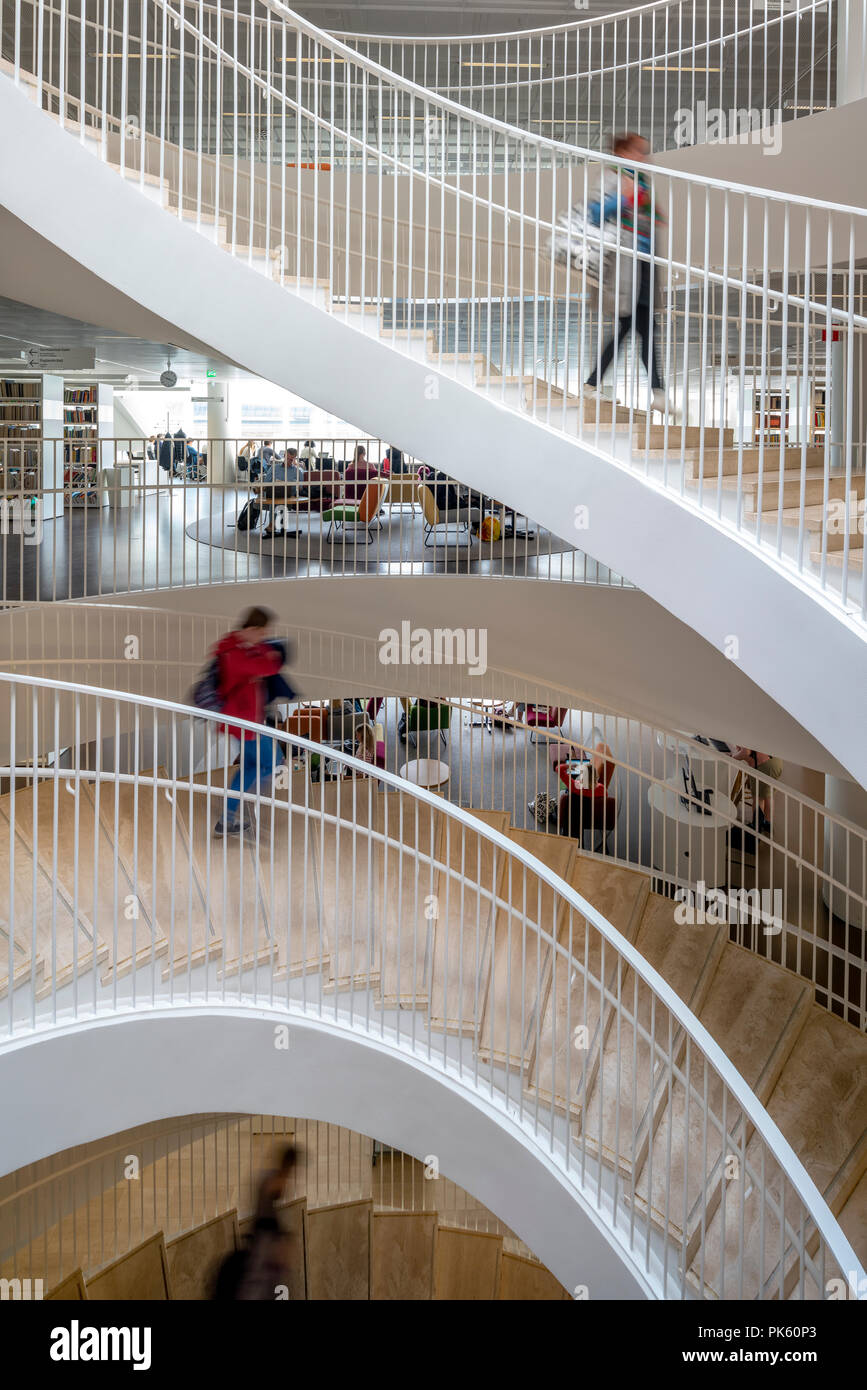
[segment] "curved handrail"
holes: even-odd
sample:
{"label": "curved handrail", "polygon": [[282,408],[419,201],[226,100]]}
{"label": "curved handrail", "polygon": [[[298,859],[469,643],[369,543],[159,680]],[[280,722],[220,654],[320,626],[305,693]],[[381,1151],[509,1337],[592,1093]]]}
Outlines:
{"label": "curved handrail", "polygon": [[[867,237],[867,211],[842,204],[772,193],[676,171],[658,172],[650,196],[672,227],[667,252],[651,215],[650,250],[635,247],[622,207],[601,249],[599,233],[565,231],[561,264],[547,252],[548,236],[564,207],[591,203],[598,180],[621,180],[625,161],[526,132],[431,93],[341,44],[274,0],[259,0],[283,48],[296,45],[295,58],[344,64],[345,110],[325,110],[314,82],[281,83],[241,60],[169,4],[165,15],[188,35],[194,53],[243,85],[245,110],[268,115],[263,149],[239,156],[237,109],[231,133],[199,123],[192,142],[187,134],[184,91],[175,92],[181,141],[172,150],[163,112],[142,109],[150,128],[139,145],[112,135],[112,154],[123,168],[152,158],[173,189],[178,218],[231,224],[228,249],[253,261],[254,246],[289,245],[296,264],[282,277],[290,290],[324,277],[347,322],[389,336],[380,319],[383,304],[404,299],[423,304],[431,364],[460,378],[468,372],[475,388],[565,434],[610,440],[609,452],[721,525],[858,622],[867,617],[867,577],[856,579],[851,562],[858,539],[864,452],[851,397],[866,316],[857,268]],[[645,294],[665,296],[665,316],[649,325],[664,356],[661,375],[675,378],[682,419],[655,424],[649,382],[642,384],[633,350],[620,419],[631,437],[618,452],[617,422],[587,403],[595,328],[597,368],[601,366],[605,295],[612,292],[619,311]],[[287,119],[302,143],[305,129],[343,160],[341,178],[357,180],[358,217],[342,201],[332,165],[290,175],[273,158],[285,145]],[[518,402],[507,395],[516,384],[490,359],[494,307],[521,349],[533,343],[541,369],[519,363]],[[433,118],[469,150],[472,184],[449,167],[441,135],[426,130]],[[409,105],[412,138],[408,152],[396,125],[384,132],[382,97]],[[501,189],[478,181],[475,155],[486,147],[510,172]],[[484,359],[480,376],[443,342],[465,323],[471,349]],[[398,229],[397,182],[395,173],[408,179],[409,228]],[[813,383],[823,390],[824,439],[814,441]],[[844,372],[830,346],[835,332],[844,339]],[[601,258],[599,294],[592,292],[592,258]],[[124,115],[136,94],[131,84],[120,99]],[[736,364],[731,364],[731,332],[740,340]],[[467,258],[462,237],[470,223],[473,230]],[[813,509],[818,487],[824,511],[816,518]],[[313,185],[313,211],[300,209]],[[391,345],[404,347],[394,320]],[[560,367],[560,322],[567,349]],[[375,131],[365,114],[372,100]],[[361,216],[361,249],[354,241]],[[103,130],[101,155],[110,156]]]}
{"label": "curved handrail", "polygon": [[[802,1214],[800,1227],[779,1209],[780,1218],[786,1223],[779,1263],[779,1287],[793,1291],[791,1260],[794,1254],[799,1257],[798,1289],[803,1297],[805,1278],[814,1278],[804,1262],[815,1253],[814,1240],[822,1240],[819,1281],[826,1277],[826,1258],[831,1257],[844,1274],[860,1269],[852,1250],[805,1169],[774,1122],[706,1029],[654,968],[639,953],[591,904],[551,869],[491,826],[481,824],[468,812],[443,800],[422,786],[408,785],[405,780],[383,769],[377,769],[377,781],[396,795],[400,827],[404,827],[403,798],[416,809],[413,813],[417,826],[420,807],[426,808],[429,816],[442,816],[447,827],[445,860],[449,857],[453,835],[465,846],[468,836],[477,836],[486,843],[496,862],[510,866],[502,887],[494,883],[492,891],[485,891],[493,913],[509,913],[508,953],[512,951],[511,916],[514,911],[513,880],[516,874],[522,878],[524,908],[520,912],[524,945],[521,958],[520,998],[524,1001],[526,987],[528,962],[544,948],[551,961],[552,983],[555,993],[561,967],[571,980],[576,974],[585,981],[585,1000],[588,982],[598,984],[601,1000],[617,1012],[619,1038],[621,1018],[645,1038],[657,1066],[669,1071],[668,1087],[674,1081],[684,1084],[692,1103],[700,1103],[699,1085],[690,1079],[690,1057],[694,1051],[724,1084],[723,1116],[729,1099],[732,1106],[729,1115],[737,1113],[741,1118],[732,1122],[741,1139],[734,1142],[751,1177],[762,1181],[745,1151],[746,1133],[751,1130],[784,1169],[789,1187],[795,1192],[814,1229],[813,1235],[806,1235]],[[24,774],[31,778],[34,815],[37,807],[37,787],[44,781],[54,784],[56,798],[61,783],[68,783],[74,792],[77,824],[81,785],[93,784],[98,816],[99,790],[103,784],[117,788],[124,786],[137,788],[141,785],[164,788],[169,794],[173,830],[181,807],[195,797],[209,800],[214,792],[225,794],[226,781],[221,788],[210,783],[198,784],[172,776],[140,775],[138,751],[133,758],[134,771],[107,770],[103,762],[111,756],[105,738],[119,738],[123,728],[119,710],[132,711],[134,735],[151,728],[156,731],[159,713],[168,717],[172,747],[177,743],[179,719],[183,729],[194,715],[215,730],[225,725],[226,716],[217,712],[196,711],[175,702],[158,699],[143,700],[136,695],[54,680],[0,673],[0,684],[11,689],[10,732],[13,756],[3,770],[5,775],[15,779]],[[16,748],[20,740],[28,707],[35,712],[37,692],[49,694],[55,699],[50,724],[56,728],[64,699],[67,716],[71,705],[77,737],[87,736],[91,730],[81,713],[88,700],[95,702],[97,746],[100,750],[95,769],[82,768],[77,757],[73,767],[26,768],[18,764]],[[636,1007],[640,980],[654,1002],[652,1011],[663,1010],[671,1018],[668,1026],[669,1052],[660,1041],[652,1024],[649,1033],[622,1002],[622,975],[625,967],[633,971]],[[339,799],[333,812],[323,802],[315,811],[323,836],[326,822],[335,828],[346,823],[351,827],[354,842],[360,830],[368,845],[380,844],[387,855],[389,844],[395,856],[405,851],[407,842],[402,834],[397,840],[390,835],[388,809],[382,829],[372,823],[344,822]],[[564,945],[563,931],[557,926],[563,909],[584,923],[586,933],[592,929],[601,943],[602,961],[598,979],[588,963],[586,942],[584,959],[574,952],[571,929]],[[303,750],[308,757],[321,752],[321,747],[311,740],[295,735],[286,735],[259,724],[231,716],[233,726],[256,739],[257,755],[265,742],[273,740],[288,750]],[[39,1034],[59,1023],[57,979],[52,982],[52,1005],[42,1020],[34,1002],[27,1031]],[[360,784],[370,797],[374,788],[369,779],[370,766],[336,748],[333,758],[354,776],[368,779]],[[486,1096],[493,1097],[495,1086],[493,1071],[489,1081],[480,1083],[480,1064],[477,1056],[473,1068],[460,1069],[460,1079],[470,1092],[482,1083]],[[245,801],[260,808],[301,810],[300,803],[280,802],[273,789],[269,795],[245,793]],[[369,1003],[364,1007],[364,1024],[356,1016],[352,1004],[354,987],[361,993],[363,980],[356,985],[352,973],[349,978],[350,1015],[349,1028],[369,1032]],[[10,853],[14,856],[19,842],[16,821],[15,780],[6,814],[10,827]],[[416,1050],[414,1031],[411,1046],[398,1033],[396,1042],[386,1034],[384,1012],[376,1037],[400,1049]],[[174,988],[157,993],[153,984],[148,1005],[179,1002]],[[551,892],[555,906],[550,930],[542,920],[542,894]],[[575,1181],[574,1167],[569,1160],[568,1148],[564,1162],[553,1145],[550,1155],[565,1175]],[[242,984],[243,958],[238,975],[238,1002],[256,1003],[257,989],[253,986],[252,997]],[[539,885],[531,890],[539,904],[538,921],[527,915],[528,883]],[[510,970],[505,979],[508,983],[505,1008],[512,1009],[516,981]],[[10,1010],[10,1040],[21,1042],[23,1035]],[[99,713],[106,702],[115,710],[113,724],[103,723]],[[617,972],[616,984],[605,964],[606,947],[615,960]],[[499,1045],[496,1032],[490,1030],[485,1048],[496,1055]],[[481,1042],[484,1008],[480,1019],[476,1005],[474,1034]],[[462,921],[464,896],[468,883],[463,868],[460,872]],[[763,1207],[773,1208],[774,1200],[762,1184]],[[78,1013],[77,975],[73,982],[73,1017]],[[79,875],[76,867],[73,901],[79,903]],[[123,1005],[124,1013],[136,1013],[135,995],[131,1005],[127,999]],[[416,863],[426,857],[420,841],[416,840]],[[534,1033],[538,1042],[543,1021],[538,1010]],[[527,933],[532,932],[538,943],[533,950],[526,946]],[[284,1006],[290,1015],[295,1010],[288,990]],[[490,995],[487,1001],[489,1027],[494,1016]],[[99,1011],[96,993],[86,1012]],[[724,1119],[723,1130],[726,1144],[733,1138]],[[761,1271],[760,1293],[767,1289],[765,1269]],[[310,815],[309,793],[305,793],[304,809],[308,820]],[[23,787],[16,795],[26,804],[28,793]],[[333,1009],[335,1020],[339,1015],[337,989]],[[19,704],[15,693],[19,688],[27,693]],[[309,1012],[311,1002],[306,997],[301,1012]],[[273,939],[269,956],[272,967],[275,959]],[[57,864],[56,841],[51,850],[53,862]],[[270,985],[270,1006],[274,1006],[274,985]],[[427,1057],[431,1059],[431,1038],[428,1032]],[[509,1042],[507,1034],[505,1057],[508,1071]],[[523,1039],[524,1002],[521,1003],[522,1030],[519,1036]],[[111,1001],[111,1012],[118,1006],[116,994]],[[359,782],[352,782],[353,802]],[[11,953],[15,932],[13,926],[9,944]],[[227,1002],[225,980],[221,1000]],[[742,1285],[743,1269],[739,1263],[739,1280]],[[502,937],[490,952],[502,947]],[[254,960],[268,959],[257,954],[254,947]],[[552,1127],[549,1138],[553,1141],[556,1133]],[[192,965],[187,967],[190,986]],[[517,901],[523,900],[519,885]],[[41,853],[44,859],[47,852],[43,844]],[[258,852],[259,842],[257,830],[255,842]],[[353,879],[355,874],[355,857],[353,852]],[[354,883],[350,900],[355,900]],[[654,1092],[658,1080],[654,1071]]]}
{"label": "curved handrail", "polygon": [[[496,726],[524,739],[519,749],[472,731],[486,715],[458,664],[439,668],[433,691],[401,670],[385,680],[379,641],[335,628],[326,630],[293,623],[277,627],[292,653],[293,684],[299,691],[299,716],[323,694],[346,693],[348,671],[353,674],[350,695],[376,708],[382,698],[409,704],[420,698],[437,698],[451,709],[449,800],[483,811],[508,811],[517,826],[524,822],[526,798],[550,791],[551,753],[561,743],[590,759],[598,743],[608,744],[617,821],[612,830],[603,807],[590,806],[570,828],[584,853],[605,862],[653,873],[688,903],[715,912],[711,890],[726,882],[726,913],[739,945],[796,971],[814,987],[817,1005],[867,1031],[867,954],[837,940],[819,904],[857,930],[867,919],[867,831],[781,779],[773,781],[772,825],[750,827],[746,806],[730,802],[737,791],[751,802],[754,821],[762,774],[669,726],[636,718],[628,708],[609,704],[586,711],[577,690],[532,680],[503,666],[486,667],[483,690],[502,704]],[[200,653],[213,648],[226,629],[225,619],[202,614],[86,603],[52,609],[42,605],[11,607],[6,625],[3,666],[16,673],[32,671],[170,699],[184,699],[200,668]],[[685,755],[689,757],[700,789],[711,787],[726,845],[693,845],[688,861],[673,857],[658,822],[675,777],[679,796]],[[562,714],[556,728],[534,727],[515,707],[529,702]],[[813,830],[790,844],[790,831],[807,823]],[[393,706],[383,719],[386,736],[397,715]],[[125,658],[131,640],[138,660]],[[554,822],[536,828],[556,835]],[[685,848],[683,834],[676,833],[675,848]],[[756,855],[742,853],[754,841]]]}
{"label": "curved handrail", "polygon": [[[348,61],[370,76],[388,83],[401,93],[419,100],[427,107],[434,106],[458,119],[469,121],[485,130],[515,139],[530,147],[562,156],[570,162],[583,156],[592,162],[616,169],[628,167],[650,174],[660,175],[658,167],[650,163],[578,146],[528,131],[483,112],[472,111],[450,98],[434,94],[427,88],[395,73],[323,31],[279,0],[255,0],[276,16],[288,20],[293,30]],[[676,182],[742,194],[784,204],[793,203],[807,207],[864,216],[867,212],[863,206],[849,205],[771,189],[762,189],[760,195],[755,186],[713,178],[705,174],[666,167],[664,176]],[[300,104],[256,70],[239,61],[198,30],[196,26],[166,0],[165,11],[209,51],[227,61],[264,93],[300,109]],[[325,128],[329,123],[327,118],[316,115],[315,120]],[[361,145],[369,143],[353,135],[350,140]],[[827,0],[813,0],[818,5]]]}
{"label": "curved handrail", "polygon": [[[689,110],[698,96],[710,107],[753,107],[753,53],[764,48],[767,66],[769,46],[780,45],[778,90],[774,96],[774,71],[756,86],[762,108],[772,107],[783,120],[831,105],[832,7],[819,0],[803,0],[795,6],[726,15],[724,6],[713,18],[708,8],[675,0],[659,0],[632,9],[563,24],[496,33],[422,36],[336,32],[335,36],[402,73],[411,65],[413,77],[420,68],[433,91],[455,92],[473,110],[483,102],[501,105],[515,125],[552,124],[578,135],[580,129],[648,127],[664,148],[680,143],[668,120],[669,94],[676,94]],[[522,62],[540,72],[514,78],[461,73],[461,68],[520,68]],[[690,88],[688,62],[682,91],[680,68],[689,56],[705,78]],[[651,71],[650,92],[630,93],[629,82],[635,76],[640,84]],[[790,38],[786,65],[795,71],[783,86],[782,46]],[[701,59],[718,64],[718,81],[700,67]],[[815,30],[828,14],[826,46]],[[802,35],[803,19],[812,19],[811,31]],[[522,93],[531,97],[528,113],[522,106]],[[820,63],[826,64],[826,74],[815,77]],[[709,138],[706,130],[687,144]]]}
{"label": "curved handrail", "polygon": [[[334,30],[334,36],[343,39],[387,43],[392,40],[411,45],[468,44],[534,38],[574,32],[581,29],[613,25],[661,10],[682,8],[684,0],[651,0],[635,7],[607,13],[603,16],[574,20],[561,24],[490,33],[486,32],[473,35],[396,35],[377,33],[365,33],[348,30]],[[806,13],[812,10],[827,8],[829,0],[802,0],[796,11],[781,11],[779,15],[771,15],[761,24],[754,25],[752,29],[768,27],[792,15]]]}

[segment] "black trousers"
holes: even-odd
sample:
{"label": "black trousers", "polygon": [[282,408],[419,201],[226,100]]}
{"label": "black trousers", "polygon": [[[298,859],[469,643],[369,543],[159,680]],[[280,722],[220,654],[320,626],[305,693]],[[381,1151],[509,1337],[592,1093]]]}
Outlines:
{"label": "black trousers", "polygon": [[[654,343],[652,355],[650,342],[652,325],[652,317],[650,301],[650,264],[641,261],[641,274],[634,316],[630,314],[620,317],[616,322],[613,335],[602,351],[599,367],[599,376],[603,377],[615,356],[621,339],[633,328],[640,341],[641,358],[653,390],[664,390],[663,383],[657,364],[656,347]],[[591,387],[596,387],[598,381],[597,370],[595,366],[586,384]]]}

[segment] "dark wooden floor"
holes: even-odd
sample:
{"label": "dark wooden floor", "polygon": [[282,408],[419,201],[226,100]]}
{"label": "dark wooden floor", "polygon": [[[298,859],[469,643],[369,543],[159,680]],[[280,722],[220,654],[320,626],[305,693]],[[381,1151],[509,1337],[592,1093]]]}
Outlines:
{"label": "dark wooden floor", "polygon": [[[132,508],[112,509],[105,507],[68,509],[61,518],[44,522],[39,544],[15,534],[1,534],[3,601],[79,599],[107,594],[272,578],[356,574],[484,574],[561,579],[605,585],[622,583],[605,568],[546,532],[537,531],[531,541],[504,539],[496,545],[454,544],[425,548],[422,516],[405,511],[400,517],[400,532],[411,540],[396,550],[378,538],[368,547],[358,539],[327,545],[318,519],[311,528],[302,521],[296,535],[272,544],[261,541],[259,531],[234,539],[233,522],[247,498],[247,493],[177,485],[149,495]],[[189,529],[214,538],[215,543],[190,536]]]}

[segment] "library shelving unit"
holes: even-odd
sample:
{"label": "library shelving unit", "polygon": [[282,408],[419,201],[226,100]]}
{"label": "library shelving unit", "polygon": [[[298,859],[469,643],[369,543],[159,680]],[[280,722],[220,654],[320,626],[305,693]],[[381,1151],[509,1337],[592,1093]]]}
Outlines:
{"label": "library shelving unit", "polygon": [[42,501],[43,517],[50,518],[63,514],[63,497],[61,485],[62,462],[57,441],[61,438],[63,425],[63,381],[58,375],[33,375],[24,377],[0,377],[0,496],[7,501],[17,500],[20,505]]}
{"label": "library shelving unit", "polygon": [[823,446],[825,441],[826,427],[826,388],[822,386],[815,386],[813,393],[812,422],[812,443],[817,446]]}
{"label": "library shelving unit", "polygon": [[73,508],[102,506],[108,501],[105,490],[100,484],[100,472],[104,461],[101,456],[100,441],[113,435],[113,388],[103,383],[66,382],[64,393],[64,488],[67,505]]}
{"label": "library shelving unit", "polygon": [[788,443],[790,431],[789,391],[783,392],[779,389],[770,389],[764,392],[756,391],[754,395],[754,443],[759,444],[763,439],[765,444],[779,445],[782,439]]}

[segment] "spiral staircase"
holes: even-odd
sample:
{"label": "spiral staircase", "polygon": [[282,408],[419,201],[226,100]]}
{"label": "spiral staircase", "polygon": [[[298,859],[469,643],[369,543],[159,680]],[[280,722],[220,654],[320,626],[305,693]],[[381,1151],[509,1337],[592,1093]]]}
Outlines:
{"label": "spiral staircase", "polygon": [[[840,281],[840,265],[857,265],[867,239],[863,210],[721,185],[671,170],[657,176],[657,205],[671,232],[650,257],[664,309],[658,347],[681,414],[674,420],[647,413],[647,393],[630,358],[618,404],[590,398],[581,383],[594,358],[586,336],[604,320],[588,301],[585,274],[546,258],[549,232],[562,208],[585,200],[615,163],[501,124],[415,88],[276,5],[255,10],[272,50],[325,67],[341,60],[344,96],[326,120],[317,84],[276,85],[259,65],[246,66],[184,15],[171,13],[191,50],[180,85],[155,104],[151,78],[129,83],[119,112],[117,92],[80,91],[76,73],[40,69],[38,52],[14,60],[0,96],[24,138],[4,151],[7,213],[40,235],[47,256],[71,256],[100,281],[115,314],[132,301],[201,344],[399,443],[435,466],[454,468],[454,431],[465,441],[461,480],[518,508],[564,539],[573,539],[579,508],[592,517],[592,552],[722,649],[736,634],[744,670],[832,748],[855,777],[862,777],[857,679],[864,662],[863,463],[859,422],[846,413],[839,444],[816,446],[804,428],[796,445],[752,425],[753,387],[762,421],[781,378],[791,391],[815,368],[828,369],[831,339],[843,336],[853,361],[867,322],[853,275]],[[237,82],[232,121],[208,134],[206,94]],[[618,284],[638,273],[641,258],[625,244],[608,271]],[[776,619],[773,654],[758,632],[757,591]],[[736,363],[741,385],[737,404],[720,388],[722,360]],[[25,166],[38,158],[56,205],[35,194]],[[829,686],[803,670],[805,643],[816,671],[843,668],[848,678]],[[298,150],[314,135],[316,159],[275,162],[277,149]],[[443,162],[446,133],[463,139],[456,173]],[[264,149],[250,142],[259,107],[270,114]],[[411,132],[409,146],[396,134],[404,103]],[[574,344],[581,372],[563,363],[564,342]],[[707,586],[707,571],[726,574],[726,586]],[[195,130],[179,144],[175,128],[195,120]],[[365,126],[353,113],[367,101],[373,112]],[[802,393],[796,410],[803,426],[810,411]],[[200,90],[193,54],[208,68]],[[525,461],[541,457],[546,468],[534,474]]]}
{"label": "spiral staircase", "polygon": [[[555,214],[613,166],[430,97],[273,4],[257,4],[263,32],[357,71],[358,93],[377,92],[379,137],[385,101],[405,101],[427,134],[404,150],[312,104],[309,83],[291,93],[196,28],[183,9],[161,8],[222,85],[232,73],[268,110],[296,122],[294,172],[241,155],[236,115],[231,155],[186,130],[182,78],[178,129],[154,117],[142,66],[138,132],[129,138],[130,91],[92,94],[16,54],[0,84],[0,108],[22,126],[21,149],[4,148],[7,214],[39,235],[48,257],[74,258],[105,287],[112,306],[132,302],[240,364],[355,418],[452,469],[455,419],[470,431],[464,480],[528,511],[570,540],[579,504],[593,515],[594,552],[719,645],[735,621],[731,596],[699,586],[709,570],[763,603],[737,613],[746,667],[855,773],[864,774],[857,678],[864,656],[863,465],[849,422],[842,469],[804,437],[795,449],[743,436],[707,385],[707,335],[696,359],[691,329],[709,315],[711,284],[723,293],[722,322],[758,323],[767,350],[769,313],[793,327],[795,369],[806,373],[818,330],[860,335],[867,319],[850,289],[845,312],[828,302],[842,248],[853,266],[867,241],[861,210],[788,201],[670,175],[663,191],[673,243],[651,259],[686,282],[679,327],[665,338],[666,364],[684,360],[679,422],[652,415],[632,373],[622,403],[589,398],[559,359],[560,305],[575,298],[584,342],[586,278],[542,258]],[[867,1250],[867,1120],[863,1034],[821,1008],[801,976],[732,944],[724,925],[674,930],[671,904],[643,873],[594,861],[566,841],[511,826],[506,812],[459,813],[386,777],[379,791],[347,757],[352,789],[312,786],[297,772],[254,804],[256,831],[216,844],[210,833],[227,787],[225,768],[187,777],[147,753],[136,724],[132,771],[121,756],[117,725],[107,767],[30,771],[13,723],[0,808],[0,874],[9,886],[0,977],[11,1042],[138,1006],[257,1009],[278,999],[296,1023],[309,1013],[384,1040],[416,1061],[419,1044],[479,1100],[488,1086],[502,1122],[533,1124],[521,1141],[542,1151],[648,1292],[698,1298],[826,1297],[830,1271],[858,1274]],[[472,1253],[426,1215],[415,1286],[446,1297],[448,1262],[490,1265],[489,1298],[538,1287],[523,1268],[504,1277],[501,1250]],[[348,1214],[371,1272],[355,1296],[384,1297],[376,1260],[398,1218],[359,1202]],[[311,1231],[326,1230],[332,1211],[293,1212],[306,1243],[296,1274],[309,1296],[343,1296],[319,1281]],[[303,123],[342,147],[343,169],[300,169]],[[471,187],[449,181],[436,144],[465,123]],[[810,260],[814,221],[828,295],[789,282]],[[229,1211],[194,1236],[231,1247],[237,1227]],[[134,1258],[166,1271],[169,1248],[159,1233]],[[45,172],[56,206],[21,178],[28,159]],[[98,1281],[75,1276],[58,1297],[98,1297]],[[780,620],[775,649],[761,648],[762,606]],[[844,671],[832,685],[801,667],[805,641],[818,671]],[[545,459],[544,481],[516,467],[526,456]],[[156,715],[174,734],[183,711],[166,706]],[[829,527],[830,501],[844,504],[844,530]],[[169,262],[163,285],[153,275],[155,245]],[[510,302],[520,302],[518,333],[505,333]],[[56,703],[104,698],[54,689]],[[553,1258],[553,1274],[571,1288],[570,1270]],[[706,293],[696,316],[689,294],[698,284]],[[724,209],[725,255],[718,244],[718,211]],[[756,368],[767,396],[767,351]],[[497,147],[507,177],[495,189]],[[669,555],[645,539],[666,535]],[[97,745],[109,724],[86,729]],[[767,244],[785,247],[771,267]],[[371,396],[376,376],[391,388]]]}
{"label": "spiral staircase", "polygon": [[[663,1239],[689,1296],[816,1297],[826,1255],[810,1220],[801,1253],[773,1233],[774,1202],[791,1203],[790,1170],[730,1093],[733,1076],[790,1145],[848,1240],[854,1267],[864,1257],[864,1205],[867,1191],[865,1035],[815,1003],[810,984],[772,961],[732,944],[726,922],[684,927],[647,875],[581,853],[571,840],[513,828],[505,811],[471,814],[420,791],[410,795],[392,774],[381,772],[382,788],[343,754],[354,775],[348,782],[311,784],[305,767],[246,798],[255,827],[234,840],[214,840],[212,828],[224,805],[227,768],[180,778],[175,769],[142,770],[139,753],[133,776],[98,770],[43,771],[29,786],[26,779],[1,798],[3,875],[14,917],[4,923],[3,984],[12,1041],[67,1017],[201,1000],[208,1007],[284,997],[289,1016],[310,1010],[335,1020],[347,1009],[383,1035],[448,1056],[455,1048],[461,1074],[504,1089],[506,1106],[534,1115],[563,1146],[566,1163],[594,1173],[599,1198],[608,1183],[619,1190],[632,1224]],[[112,725],[120,740],[119,710],[106,723],[83,711],[75,686],[79,733]],[[156,744],[178,748],[184,741],[181,706]],[[706,1041],[713,1039],[727,1068],[717,1075]],[[126,725],[137,701],[122,697]],[[58,714],[45,715],[45,728],[57,727]]]}

